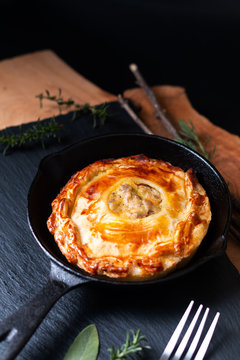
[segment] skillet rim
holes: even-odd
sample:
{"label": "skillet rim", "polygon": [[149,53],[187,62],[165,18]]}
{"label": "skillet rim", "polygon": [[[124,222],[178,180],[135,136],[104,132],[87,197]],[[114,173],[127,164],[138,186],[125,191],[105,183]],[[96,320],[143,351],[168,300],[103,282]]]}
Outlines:
{"label": "skillet rim", "polygon": [[[28,224],[33,235],[38,244],[50,260],[59,266],[64,271],[69,272],[73,275],[86,280],[103,282],[104,283],[122,285],[142,285],[153,284],[162,282],[164,283],[176,279],[194,271],[196,269],[212,259],[217,257],[223,254],[226,248],[227,239],[226,236],[228,232],[230,224],[232,211],[231,204],[231,199],[228,187],[224,179],[220,173],[212,163],[198,153],[186,146],[171,139],[170,139],[156,135],[141,133],[109,133],[109,134],[93,136],[75,142],[63,148],[45,156],[40,160],[37,171],[29,188],[27,200],[27,216]],[[214,254],[204,255],[196,262],[193,261],[194,257],[186,266],[177,268],[174,271],[163,277],[155,278],[148,280],[127,281],[123,279],[119,279],[109,278],[102,276],[95,275],[93,276],[69,263],[64,263],[56,254],[52,254],[38,237],[35,232],[32,225],[30,206],[31,196],[35,185],[41,174],[41,169],[45,163],[53,158],[66,152],[80,145],[84,145],[94,141],[100,141],[108,138],[121,137],[134,137],[151,138],[168,143],[181,148],[192,156],[197,157],[205,166],[209,167],[224,188],[224,192],[228,204],[227,213],[227,217],[223,232],[215,241],[221,241],[221,246]]]}

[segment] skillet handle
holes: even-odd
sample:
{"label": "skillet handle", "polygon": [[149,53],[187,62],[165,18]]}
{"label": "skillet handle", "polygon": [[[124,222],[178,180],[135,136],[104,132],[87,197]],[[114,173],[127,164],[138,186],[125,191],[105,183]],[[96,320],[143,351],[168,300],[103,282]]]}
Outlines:
{"label": "skillet handle", "polygon": [[58,299],[67,292],[77,286],[88,281],[65,272],[60,267],[53,263],[51,263],[51,269],[49,278],[47,282],[37,294],[28,302],[23,305],[11,315],[7,318],[0,322],[0,340],[6,340],[7,344],[4,353],[0,356],[1,360],[11,360],[15,358],[30,338],[41,322]]}

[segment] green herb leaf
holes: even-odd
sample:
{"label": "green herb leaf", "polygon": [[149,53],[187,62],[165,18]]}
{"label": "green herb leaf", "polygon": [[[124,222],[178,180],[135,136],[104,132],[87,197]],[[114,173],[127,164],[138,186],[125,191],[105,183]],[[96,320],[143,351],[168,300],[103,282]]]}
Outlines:
{"label": "green herb leaf", "polygon": [[64,360],[96,360],[97,358],[99,347],[99,339],[97,329],[95,325],[91,324],[82,330],[78,336],[75,339],[73,343],[70,347],[67,353],[64,358]]}
{"label": "green herb leaf", "polygon": [[141,352],[145,349],[151,349],[151,347],[147,345],[143,345],[142,343],[143,341],[147,341],[146,337],[141,335],[141,331],[139,328],[136,333],[132,330],[131,329],[132,339],[131,341],[130,337],[129,332],[126,332],[126,337],[125,344],[124,344],[120,347],[118,347],[115,351],[114,347],[113,347],[107,350],[110,352],[110,360],[126,360],[130,355],[130,357],[134,354],[140,355]]}
{"label": "green herb leaf", "polygon": [[62,113],[62,109],[65,105],[66,108],[72,108],[73,110],[73,116],[72,120],[75,120],[76,118],[77,113],[81,112],[84,113],[90,112],[92,114],[93,120],[93,127],[97,127],[97,123],[98,119],[99,121],[100,126],[104,125],[105,121],[108,117],[109,115],[107,109],[108,111],[108,106],[105,104],[102,106],[98,108],[87,103],[82,105],[78,104],[71,98],[65,99],[63,99],[62,95],[61,97],[62,91],[59,87],[58,92],[58,97],[55,95],[51,95],[49,91],[50,90],[45,90],[45,94],[41,93],[35,96],[40,99],[40,107],[44,106],[43,105],[43,100],[46,100],[53,101],[58,105],[59,113],[60,114]]}
{"label": "green herb leaf", "polygon": [[193,124],[190,120],[188,125],[184,120],[180,119],[179,122],[180,129],[179,134],[182,136],[177,138],[174,140],[188,147],[197,152],[204,157],[209,160],[212,160],[213,156],[214,155],[216,146],[214,145],[212,150],[208,152],[205,148],[205,147],[209,142],[210,138],[207,136],[202,140],[197,133]]}
{"label": "green herb leaf", "polygon": [[23,131],[22,126],[19,126],[19,133],[11,134],[8,128],[0,132],[0,146],[4,146],[3,153],[5,156],[9,149],[13,150],[20,147],[24,144],[32,142],[40,141],[44,149],[45,143],[45,139],[52,137],[53,138],[57,137],[57,132],[61,129],[61,125],[57,123],[56,119],[53,117],[48,121],[44,123],[41,122],[40,119],[30,127]]}

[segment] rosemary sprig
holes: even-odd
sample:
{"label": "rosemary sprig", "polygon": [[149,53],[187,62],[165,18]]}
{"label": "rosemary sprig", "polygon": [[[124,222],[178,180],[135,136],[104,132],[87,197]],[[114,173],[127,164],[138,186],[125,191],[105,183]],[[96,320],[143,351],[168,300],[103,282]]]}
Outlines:
{"label": "rosemary sprig", "polygon": [[189,120],[189,125],[183,120],[179,120],[180,132],[179,130],[180,137],[175,138],[175,141],[187,146],[199,153],[207,159],[211,161],[215,152],[216,146],[214,145],[211,151],[208,152],[205,147],[209,142],[209,137],[208,135],[204,141],[200,139],[192,122],[190,121]]}
{"label": "rosemary sprig", "polygon": [[[16,134],[11,133],[8,128],[0,132],[0,145],[4,145],[3,154],[5,155],[9,149],[14,149],[26,143],[40,141],[44,149],[45,145],[45,139],[50,137],[54,138],[59,137],[57,133],[62,125],[60,125],[53,116],[48,122],[42,123],[39,118],[36,123],[26,130],[22,132],[22,126],[19,127],[19,132]],[[43,100],[48,100],[53,101],[57,103],[59,109],[59,113],[61,114],[63,105],[68,108],[73,108],[73,113],[72,120],[75,120],[78,113],[82,113],[84,114],[91,113],[93,120],[93,128],[97,127],[99,120],[99,125],[103,126],[106,120],[110,115],[108,111],[108,105],[104,104],[101,106],[92,106],[87,103],[82,105],[78,104],[71,98],[65,99],[62,96],[62,90],[59,88],[58,95],[54,95],[50,94],[49,90],[45,90],[45,94],[41,93],[35,97],[40,99],[40,107],[44,106],[43,105]]]}
{"label": "rosemary sprig", "polygon": [[40,99],[40,107],[44,106],[43,105],[43,100],[47,100],[55,102],[58,106],[59,111],[60,115],[62,112],[62,107],[71,108],[73,111],[72,121],[76,119],[78,113],[86,113],[90,112],[93,118],[93,127],[95,128],[97,126],[97,122],[99,119],[100,126],[104,125],[104,124],[106,120],[109,116],[108,109],[108,105],[104,103],[101,107],[93,106],[87,103],[82,105],[76,103],[72,98],[64,99],[62,96],[62,92],[61,88],[59,88],[58,93],[58,95],[52,95],[49,90],[45,90],[45,94],[41,93],[35,96]]}
{"label": "rosemary sprig", "polygon": [[141,343],[142,341],[146,341],[146,337],[141,335],[141,331],[139,328],[136,333],[132,330],[131,329],[132,336],[132,340],[130,339],[130,335],[128,331],[126,333],[126,337],[125,344],[124,344],[120,347],[118,347],[115,351],[114,347],[113,347],[107,350],[110,352],[110,360],[120,360],[118,359],[126,360],[129,355],[135,354],[140,355],[140,352],[144,349],[150,349],[151,347],[147,345],[142,345]]}
{"label": "rosemary sprig", "polygon": [[0,145],[4,145],[3,153],[5,156],[9,149],[14,149],[23,145],[27,143],[39,141],[41,142],[43,149],[45,146],[45,139],[51,137],[56,138],[60,129],[61,125],[57,123],[56,119],[53,117],[47,122],[41,123],[39,118],[36,123],[24,131],[23,132],[22,125],[19,126],[19,132],[15,134],[11,133],[8,128],[2,131],[0,135]]}

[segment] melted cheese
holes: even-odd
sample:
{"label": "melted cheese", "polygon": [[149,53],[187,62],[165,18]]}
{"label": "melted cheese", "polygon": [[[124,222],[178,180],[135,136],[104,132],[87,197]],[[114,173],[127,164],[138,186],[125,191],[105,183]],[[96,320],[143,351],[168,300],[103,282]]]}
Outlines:
{"label": "melted cheese", "polygon": [[207,231],[211,216],[209,200],[204,190],[191,170],[185,173],[182,169],[174,167],[170,164],[162,161],[148,158],[142,155],[106,161],[99,161],[78,172],[66,185],[52,204],[53,211],[48,221],[48,228],[54,236],[59,248],[69,261],[74,263],[91,274],[101,274],[113,277],[125,278],[130,280],[145,279],[166,274],[180,264],[191,258],[199,246]]}

